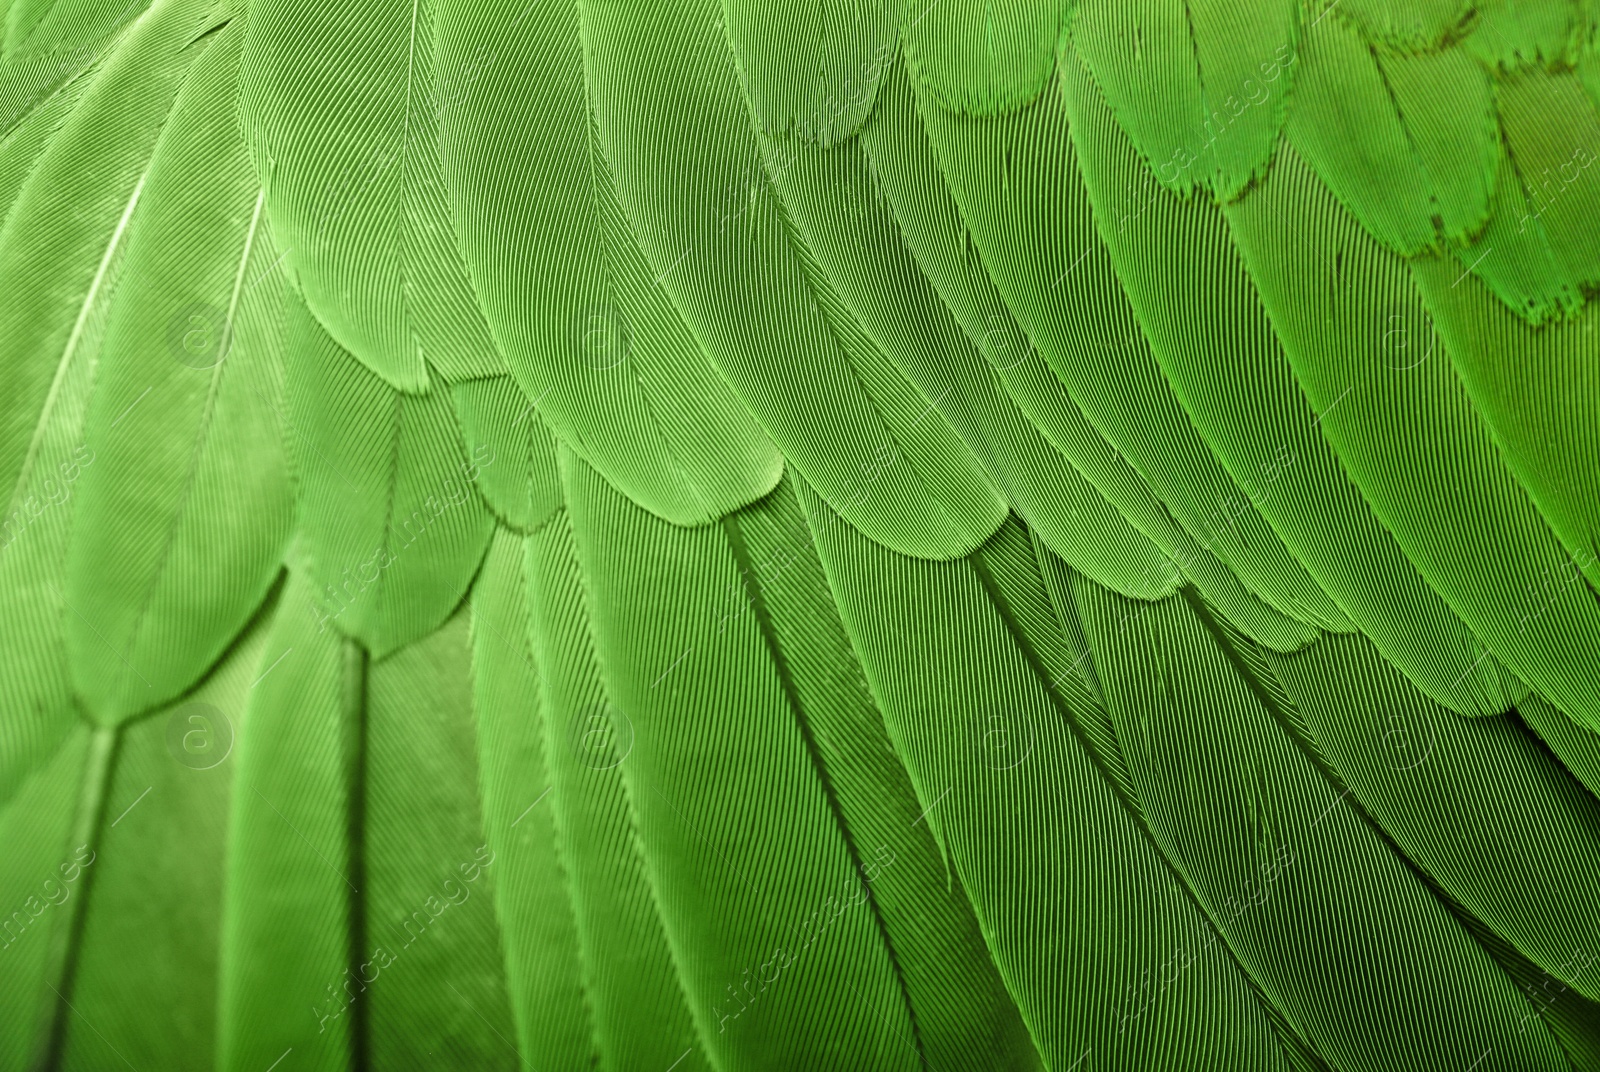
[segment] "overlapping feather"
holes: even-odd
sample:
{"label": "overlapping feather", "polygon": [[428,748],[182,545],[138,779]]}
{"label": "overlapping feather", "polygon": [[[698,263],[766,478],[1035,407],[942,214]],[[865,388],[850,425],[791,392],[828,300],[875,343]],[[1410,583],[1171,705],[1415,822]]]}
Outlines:
{"label": "overlapping feather", "polygon": [[1600,1068],[1600,934],[1594,930],[1600,782],[1594,362],[1600,355],[1600,8],[1566,0],[974,4],[369,2],[10,0],[0,11],[0,472],[10,487],[0,540],[1,1068],[771,1068]]}

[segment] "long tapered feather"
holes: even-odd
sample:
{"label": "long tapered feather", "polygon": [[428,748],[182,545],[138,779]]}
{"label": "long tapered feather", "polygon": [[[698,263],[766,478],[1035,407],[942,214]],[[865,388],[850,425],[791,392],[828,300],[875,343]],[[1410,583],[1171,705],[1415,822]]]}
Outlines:
{"label": "long tapered feather", "polygon": [[1600,353],[1600,6],[1592,0],[1073,0],[1057,3],[795,0],[0,0],[0,1070],[751,1072],[770,1070],[1600,1069],[1600,599],[1594,372]]}

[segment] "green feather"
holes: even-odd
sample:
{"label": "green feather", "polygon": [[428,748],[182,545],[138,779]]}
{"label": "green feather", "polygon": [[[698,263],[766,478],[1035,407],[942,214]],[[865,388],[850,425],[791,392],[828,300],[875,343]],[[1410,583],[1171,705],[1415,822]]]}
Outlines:
{"label": "green feather", "polygon": [[370,664],[366,674],[362,769],[364,829],[365,938],[387,945],[388,960],[375,964],[366,1000],[365,1046],[372,1064],[389,1067],[425,1053],[452,1067],[511,1070],[518,1067],[494,897],[496,855],[485,839],[479,808],[470,615],[464,607],[433,633]]}
{"label": "green feather", "polygon": [[978,3],[973,0],[323,0],[0,0],[0,938],[0,1070],[733,1072],[768,1070],[1600,1069],[1600,554],[1594,374],[1600,351],[1600,5],[1594,0],[1168,0]]}
{"label": "green feather", "polygon": [[576,919],[551,794],[553,760],[548,729],[553,713],[543,702],[540,671],[532,647],[529,588],[526,580],[527,540],[502,530],[494,538],[472,599],[474,702],[477,711],[480,783],[485,832],[496,862],[494,893],[501,930],[508,996],[516,1029],[516,1047],[523,1054],[537,1053],[553,1067],[580,1067],[590,1063],[594,1050],[591,1013],[587,1004]]}
{"label": "green feather", "polygon": [[228,816],[228,852],[221,941],[216,1064],[229,1071],[267,1066],[293,1046],[307,1069],[345,1068],[354,1053],[359,1027],[353,1004],[362,982],[346,973],[353,959],[367,962],[373,954],[352,939],[362,933],[354,911],[361,874],[348,839],[362,724],[361,681],[365,660],[352,641],[317,625],[310,582],[298,572],[287,578],[236,729],[235,778]]}
{"label": "green feather", "polygon": [[[180,1070],[211,1068],[214,1060],[230,796],[234,771],[225,751],[237,733],[261,660],[268,629],[258,621],[226,659],[189,697],[118,730],[90,835],[82,838],[96,855],[69,964],[73,975],[58,985],[59,1001],[52,1003],[48,1064],[70,1069],[97,1069],[123,1063]],[[159,1018],[148,1015],[148,1005],[125,1000],[132,987],[165,1013]]]}
{"label": "green feather", "polygon": [[[182,692],[225,651],[277,575],[292,517],[281,426],[283,283],[272,267],[277,254],[262,217],[262,196],[237,133],[233,96],[243,25],[233,24],[209,40],[173,110],[143,181],[140,202],[121,247],[121,277],[100,339],[96,385],[84,419],[83,449],[99,463],[82,467],[62,597],[69,609],[67,643],[76,689],[98,719],[109,722],[146,710]],[[239,515],[253,519],[245,532],[228,531]]]}
{"label": "green feather", "polygon": [[[1183,1053],[1185,1063],[1223,1062],[1232,1067],[1280,1067],[1284,1059],[1269,1023],[1237,963],[1219,947],[1190,951],[1210,933],[1203,914],[1063,714],[1043,667],[1025,646],[995,594],[996,580],[976,562],[930,563],[896,555],[860,536],[808,491],[801,496],[845,624],[925,810],[922,819],[932,829],[972,901],[998,967],[1049,1067],[1064,1068],[1090,1054],[1104,1067],[1140,1066],[1153,1052]],[[1196,1001],[1226,1029],[1194,1035],[1183,1029]],[[924,633],[918,626],[936,606],[958,610],[947,628]],[[867,576],[895,577],[896,599],[873,598]],[[904,660],[910,643],[920,652],[914,663]]]}
{"label": "green feather", "polygon": [[[766,494],[781,473],[782,457],[708,361],[704,343],[663,287],[670,261],[656,267],[626,218],[590,103],[596,91],[581,40],[578,7],[508,3],[446,3],[441,13],[441,152],[470,272],[511,371],[548,426],[617,484],[658,514],[681,523],[702,523]],[[523,82],[529,69],[540,73],[531,87]],[[535,99],[531,124],[523,94]]]}
{"label": "green feather", "polygon": [[322,624],[363,639],[379,656],[432,632],[452,612],[468,590],[494,526],[473,485],[475,462],[466,457],[452,406],[444,386],[418,397],[396,390],[337,345],[301,302],[293,301],[287,314],[285,371],[289,454],[296,472],[299,527],[293,556],[303,561],[313,581]]}
{"label": "green feather", "polygon": [[432,4],[393,2],[383,5],[263,3],[250,5],[249,32],[240,74],[240,116],[267,193],[267,208],[307,302],[335,339],[393,387],[412,393],[427,389],[430,367],[447,381],[494,374],[505,367],[472,292],[454,233],[438,150],[439,128]]}
{"label": "green feather", "polygon": [[523,786],[529,800],[549,789],[555,840],[576,924],[583,985],[592,1024],[592,1048],[605,1068],[666,1066],[681,1058],[683,1068],[698,1070],[714,1068],[705,1051],[704,1030],[691,1013],[680,968],[665,931],[658,899],[637,836],[633,807],[621,767],[631,754],[637,724],[615,702],[600,670],[591,616],[568,514],[564,511],[528,540],[526,568],[535,657],[540,670],[539,702],[546,712],[542,738],[551,781],[546,787]]}

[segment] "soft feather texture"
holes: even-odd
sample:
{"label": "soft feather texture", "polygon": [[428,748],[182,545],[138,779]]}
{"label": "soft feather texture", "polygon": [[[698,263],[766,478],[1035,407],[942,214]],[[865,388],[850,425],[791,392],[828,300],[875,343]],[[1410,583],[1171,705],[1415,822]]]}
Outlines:
{"label": "soft feather texture", "polygon": [[1156,0],[1025,4],[531,0],[0,0],[0,845],[0,1069],[699,1069],[1600,1069],[1600,628],[1595,379],[1600,337],[1600,7],[1590,0]]}

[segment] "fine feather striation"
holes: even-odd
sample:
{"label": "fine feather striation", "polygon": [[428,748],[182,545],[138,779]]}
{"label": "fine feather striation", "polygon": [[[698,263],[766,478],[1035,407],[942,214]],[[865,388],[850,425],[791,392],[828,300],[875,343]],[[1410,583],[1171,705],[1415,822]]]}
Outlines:
{"label": "fine feather striation", "polygon": [[1061,29],[1075,5],[1056,0],[1039,3],[1009,2],[980,4],[971,0],[908,0],[903,8],[901,37],[904,58],[915,79],[953,111],[982,116],[1001,114],[1027,103],[1047,86]]}
{"label": "fine feather striation", "polygon": [[581,32],[580,9],[572,5],[508,3],[445,3],[439,17],[441,155],[468,268],[491,327],[521,388],[552,430],[626,492],[660,516],[682,524],[704,524],[767,493],[779,477],[783,459],[751,414],[708,362],[703,343],[662,285],[671,262],[653,265],[614,189],[612,157],[600,146],[591,72],[594,46]]}
{"label": "fine feather striation", "polygon": [[[502,938],[507,994],[515,1028],[515,1047],[533,1067],[582,1067],[593,1064],[597,1052],[568,868],[559,839],[552,772],[560,758],[550,748],[558,710],[545,703],[544,676],[554,669],[540,666],[534,654],[527,564],[531,539],[502,529],[493,539],[471,601],[475,708],[484,829],[496,869],[494,895]],[[558,513],[550,525],[564,523]],[[553,453],[548,470],[555,475]]]}
{"label": "fine feather striation", "polygon": [[[138,1067],[196,1070],[212,1068],[216,1049],[217,1004],[230,800],[234,770],[226,758],[260,667],[274,600],[217,668],[182,700],[117,730],[115,747],[104,768],[86,763],[84,779],[103,779],[100,804],[85,837],[95,855],[66,973],[39,1029],[48,1042],[40,1049],[44,1066],[89,1070],[135,1061]],[[126,1000],[135,990],[164,1012],[160,1018],[149,1016],[147,1005]]]}
{"label": "fine feather striation", "polygon": [[743,0],[725,6],[722,22],[732,56],[738,66],[741,86],[752,108],[752,129],[769,138],[793,137],[824,146],[840,144],[854,134],[874,108],[876,93],[889,59],[896,55],[895,39],[902,12],[889,0],[857,5],[830,0],[800,4],[771,0]]}
{"label": "fine feather striation", "polygon": [[[1440,600],[1465,618],[1440,582],[1418,568],[1415,551],[1382,507],[1388,503],[1354,475],[1337,435],[1366,407],[1384,407],[1384,417],[1367,416],[1365,428],[1397,417],[1393,396],[1423,373],[1409,349],[1396,347],[1396,326],[1412,329],[1418,320],[1400,299],[1363,301],[1349,281],[1365,268],[1350,251],[1329,243],[1298,243],[1297,214],[1271,193],[1288,187],[1299,161],[1287,147],[1266,179],[1226,211],[1198,200],[1160,199],[1154,212],[1119,229],[1111,246],[1121,279],[1134,295],[1142,326],[1155,336],[1155,353],[1208,444],[1231,469],[1271,474],[1254,499],[1307,561],[1413,678],[1460,711],[1501,711],[1515,696],[1465,628],[1447,614]],[[1131,146],[1118,140],[1092,84],[1080,77],[1062,85],[1077,120],[1071,128],[1091,194],[1113,213],[1128,196],[1114,169],[1130,165]],[[1380,447],[1367,433],[1359,442],[1373,452],[1373,470],[1397,490],[1391,499],[1413,507],[1417,500],[1396,465],[1377,466],[1379,450],[1389,460],[1396,435]],[[1205,237],[1205,245],[1180,250],[1188,264],[1154,255],[1166,223]],[[1203,356],[1223,336],[1251,360],[1233,380]],[[1348,323],[1346,339],[1361,342],[1366,363],[1357,371],[1349,344],[1335,348],[1326,324]],[[1302,354],[1325,353],[1324,380],[1313,379]],[[1415,620],[1394,615],[1397,599],[1426,615]],[[1278,289],[1290,279],[1298,284],[1292,298]],[[1419,571],[1439,596],[1417,584]],[[1431,527],[1430,540],[1452,536]],[[1219,263],[1207,267],[1201,250]]]}
{"label": "fine feather striation", "polygon": [[460,253],[442,175],[432,3],[395,1],[387,4],[260,2],[250,4],[249,30],[240,75],[239,115],[266,192],[268,212],[305,301],[337,341],[392,387],[413,394],[428,390],[431,369],[448,382],[504,372],[504,364],[473,294]]}
{"label": "fine feather striation", "polygon": [[[586,33],[595,56],[593,95],[599,142],[617,177],[617,193],[653,266],[717,367],[794,467],[856,523],[887,544],[938,558],[965,553],[987,536],[1004,516],[1004,506],[966,447],[902,374],[852,347],[857,329],[830,316],[828,297],[809,281],[804,252],[793,245],[779,205],[763,194],[760,153],[733,65],[707,4],[685,0],[626,10],[602,3],[583,5]],[[904,454],[910,463],[875,483],[871,497],[858,494],[864,471],[886,452]],[[671,100],[680,115],[675,126],[652,121],[648,100]],[[663,67],[649,60],[662,41],[672,41],[686,62]]]}
{"label": "fine feather striation", "polygon": [[353,641],[317,623],[311,582],[302,572],[289,573],[239,720],[228,819],[227,857],[219,967],[216,1067],[232,1072],[266,1066],[293,1047],[307,1069],[332,1070],[348,1067],[356,1051],[361,1019],[353,1007],[378,956],[361,940],[356,885],[364,880],[350,836],[353,798],[362,791],[359,778],[365,657]]}
{"label": "fine feather striation", "polygon": [[[1170,509],[1155,495],[1164,485],[1145,463],[1162,455],[1138,449],[1151,441],[1137,425],[1158,422],[1159,405],[1147,399],[1139,421],[1099,423],[1112,409],[1063,395],[1054,321],[1038,315],[1054,301],[1054,287],[1073,271],[1060,272],[1036,301],[1020,302],[1010,295],[1009,254],[996,252],[988,201],[975,206],[968,198],[969,172],[956,164],[966,154],[952,152],[951,140],[966,132],[998,131],[1052,106],[1051,94],[1013,116],[980,124],[946,119],[936,106],[921,111],[895,80],[864,140],[881,187],[892,202],[905,240],[952,314],[995,366],[1005,390],[1036,428],[1152,545],[1157,555],[1152,572],[1147,551],[1118,576],[1096,567],[1072,548],[1081,530],[1026,499],[1014,500],[1014,510],[1059,553],[1116,590],[1148,598],[1169,594],[1185,575],[1196,579],[1244,629],[1276,647],[1292,648],[1311,639],[1312,631],[1279,615],[1250,594],[1210,549],[1221,540],[1231,553],[1240,550],[1218,519],[1235,510],[1219,506],[1205,526],[1204,546],[1173,519],[1184,516],[1183,503]],[[1009,478],[1018,487],[1027,479],[1050,483],[1060,479],[1036,462],[1017,469]],[[1110,373],[1134,366],[1121,361],[1084,378],[1085,382],[1115,389]],[[1049,164],[1022,155],[1018,171],[1038,177],[1049,174]],[[1091,330],[1106,319],[1099,308],[1088,309],[1080,327]],[[940,135],[941,155],[935,155],[924,127]],[[1005,143],[1012,154],[1041,143]],[[1009,452],[1003,444],[986,452],[1004,458]],[[1025,426],[1007,442],[1028,441]],[[1114,309],[1124,301],[1113,285]],[[1007,235],[1006,250],[1023,235]],[[1094,341],[1117,345],[1110,334]],[[973,264],[974,248],[987,259]],[[1054,222],[1038,221],[1041,230]]]}
{"label": "fine feather striation", "polygon": [[[805,557],[799,513],[781,500],[733,516],[723,527],[675,530],[639,511],[575,461],[562,461],[579,561],[596,594],[595,635],[601,662],[618,683],[615,699],[633,739],[630,759],[619,765],[638,824],[638,836],[690,1008],[713,1059],[731,1068],[811,1067],[873,1052],[886,1067],[969,1067],[977,1054],[1008,1067],[1033,1067],[1033,1052],[960,903],[935,899],[926,879],[941,870],[905,792],[884,798],[884,785],[854,767],[867,757],[861,682],[850,682],[837,623],[826,629],[832,605],[802,599],[821,582],[815,562]],[[651,600],[641,608],[633,585],[623,586],[623,562],[643,571]],[[771,586],[756,580],[780,572]]]}
{"label": "fine feather striation", "polygon": [[58,58],[75,50],[91,47],[95,41],[139,19],[153,4],[145,0],[12,0],[0,10],[3,21],[3,45],[7,58]]}
{"label": "fine feather striation", "polygon": [[458,382],[450,387],[465,452],[472,459],[476,489],[499,523],[521,533],[533,531],[551,519],[562,504],[555,458],[557,440],[509,375]]}
{"label": "fine feather striation", "polygon": [[183,692],[225,649],[258,606],[278,572],[291,521],[291,496],[283,452],[282,407],[283,279],[272,270],[278,255],[262,218],[262,197],[239,138],[233,100],[243,25],[235,21],[209,40],[179,95],[143,180],[141,198],[122,243],[120,277],[99,343],[97,380],[84,417],[83,449],[96,463],[81,468],[62,598],[68,608],[67,647],[76,691],[95,718],[108,723],[146,710]]}
{"label": "fine feather striation", "polygon": [[[862,363],[890,361],[927,399],[920,421],[942,416],[977,457],[992,488],[1086,571],[1131,594],[1144,596],[1164,591],[1164,564],[1156,551],[1040,433],[1007,392],[998,372],[1027,360],[1026,345],[994,296],[958,290],[948,308],[922,274],[917,255],[943,258],[951,249],[904,235],[895,211],[907,190],[890,188],[902,177],[877,172],[879,131],[888,116],[904,114],[889,107],[892,99],[903,96],[904,71],[897,64],[885,77],[884,98],[858,139],[827,151],[788,139],[763,139],[764,161],[775,192],[784,202],[792,234],[811,256],[812,276],[824,275],[839,308],[836,321],[857,323],[865,336],[854,345]],[[889,466],[906,464],[903,456],[883,454],[860,477],[855,497],[868,497]],[[978,285],[972,274],[955,269],[948,278],[951,286]],[[926,227],[933,206],[920,204],[916,222]]]}
{"label": "fine feather striation", "polygon": [[495,524],[474,485],[479,471],[494,460],[479,443],[472,458],[465,454],[454,407],[445,388],[416,396],[394,388],[337,344],[301,301],[290,300],[284,372],[288,452],[296,481],[297,529],[290,560],[308,570],[325,623],[359,639],[378,657],[432,632],[456,609],[475,575]]}
{"label": "fine feather striation", "polygon": [[[1596,852],[1600,850],[1600,814],[1593,799],[1513,716],[1465,720],[1435,705],[1406,682],[1360,638],[1338,636],[1290,656],[1267,655],[1268,672],[1280,685],[1310,743],[1349,787],[1352,798],[1410,859],[1460,904],[1553,977],[1574,976],[1573,957],[1597,944],[1591,917],[1574,906],[1592,902]],[[1578,974],[1571,980],[1575,991],[1592,1000],[1600,995],[1600,982]],[[1518,880],[1533,853],[1545,880],[1530,886]]]}
{"label": "fine feather striation", "polygon": [[[1292,158],[1229,215],[1229,223],[1303,390],[1326,413],[1320,427],[1344,469],[1418,571],[1501,663],[1572,716],[1592,726],[1594,700],[1587,672],[1600,608],[1584,589],[1560,582],[1570,569],[1594,565],[1588,558],[1574,560],[1514,478],[1441,347],[1423,346],[1423,356],[1397,359],[1378,326],[1396,323],[1426,339],[1431,332],[1414,282],[1402,261],[1381,247],[1335,206]],[[1287,221],[1320,196],[1328,238],[1314,255],[1294,257]],[[1351,329],[1337,333],[1350,342],[1340,346],[1315,316],[1320,308]],[[1473,516],[1473,525],[1442,525],[1441,518]],[[1361,284],[1335,290],[1340,272]]]}
{"label": "fine feather striation", "polygon": [[1292,0],[1271,0],[1246,6],[1211,0],[1123,3],[1112,0],[1085,0],[1075,6],[1070,19],[1071,48],[1104,91],[1110,108],[1164,187],[1185,193],[1198,187],[1230,200],[1268,166],[1286,115],[1299,41],[1299,5]]}
{"label": "fine feather striation", "polygon": [[[1049,365],[1028,379],[1010,378],[1013,392],[1029,399],[1029,413],[1055,442],[1071,444],[1074,461],[1109,491],[1113,501],[1161,548],[1170,585],[1187,575],[1197,578],[1242,628],[1278,649],[1289,650],[1313,638],[1317,627],[1343,627],[1342,617],[1262,522],[1258,503],[1285,459],[1266,459],[1259,469],[1234,479],[1211,456],[1163,378],[1115,275],[1107,265],[1090,206],[1063,152],[1068,142],[1058,99],[1051,93],[1015,116],[980,124],[959,120],[924,98],[918,100],[915,125],[921,127],[1005,307]],[[1037,197],[1053,207],[1043,219],[1022,224],[968,163],[996,152],[1009,156],[1017,178],[1006,193],[1021,202]],[[1042,271],[1040,261],[1020,253],[1063,231],[1073,258],[1049,278],[1022,279]],[[1095,444],[1084,420],[1123,456],[1120,463]],[[1149,488],[1127,487],[1125,474],[1130,467]],[[1118,219],[1118,232],[1127,229],[1129,212]]]}
{"label": "fine feather striation", "polygon": [[61,987],[68,970],[68,956],[97,855],[93,833],[104,791],[104,773],[113,745],[115,731],[79,725],[72,727],[51,754],[36,759],[26,776],[7,778],[8,799],[0,810],[0,833],[8,848],[7,863],[0,871],[0,891],[7,914],[0,921],[0,950],[6,958],[7,969],[0,979],[0,1059],[7,1067],[24,1068],[46,1056],[54,1043],[55,1010],[60,1001],[49,987]]}
{"label": "fine feather striation", "polygon": [[[1000,599],[994,574],[972,559],[935,564],[893,554],[841,523],[819,498],[802,487],[800,494],[842,618],[936,837],[974,905],[997,965],[1049,1067],[1068,1067],[1090,1055],[1104,1067],[1226,1064],[1230,1067],[1284,1067],[1287,1060],[1267,1014],[1233,958],[1209,942],[1203,955],[1187,953],[1210,932],[1204,915],[1120,793],[1118,785],[1065,716],[1052,679]],[[1197,1034],[1186,1026],[1202,1003],[1218,1030]]]}
{"label": "fine feather striation", "polygon": [[705,1044],[706,1026],[691,1011],[680,967],[666,930],[658,897],[638,835],[634,803],[622,767],[631,753],[636,727],[616,701],[599,662],[591,610],[569,516],[564,509],[528,540],[526,564],[531,640],[540,672],[539,702],[546,710],[542,745],[549,765],[550,806],[558,864],[566,878],[576,930],[581,982],[589,1011],[593,1052],[607,1068],[669,1066],[674,1059],[693,1069],[713,1069]]}
{"label": "fine feather striation", "polygon": [[[1106,705],[1154,837],[1220,923],[1222,937],[1286,1020],[1332,1067],[1377,1069],[1469,1064],[1487,1047],[1494,1051],[1485,1063],[1504,1068],[1561,1067],[1562,1053],[1546,1030],[1517,1030],[1524,999],[1513,982],[1347,802],[1343,790],[1316,770],[1205,626],[1204,611],[1181,600],[1167,600],[1128,620],[1133,608],[1087,587],[1074,592]],[[1321,960],[1312,951],[1327,942],[1342,951],[1336,960]]]}
{"label": "fine feather striation", "polygon": [[[143,226],[137,211],[176,99],[191,66],[205,49],[186,48],[186,34],[199,14],[197,3],[161,4],[127,33],[108,59],[33,109],[0,147],[8,206],[0,233],[0,283],[25,300],[7,301],[0,311],[0,336],[8,352],[20,355],[0,367],[0,479],[9,489],[0,536],[0,629],[3,633],[7,766],[48,754],[70,726],[69,630],[85,631],[67,591],[69,535],[81,498],[81,481],[98,458],[86,442],[102,347],[130,241]],[[186,687],[227,643],[223,636],[207,636],[198,642],[210,652],[183,651],[187,678],[154,690],[134,675],[133,710],[146,709]],[[103,718],[128,714],[126,696],[101,706]],[[236,608],[219,607],[221,620],[236,614]]]}
{"label": "fine feather striation", "polygon": [[367,986],[367,1054],[376,1067],[394,1067],[422,1054],[433,1054],[446,1066],[509,1071],[518,1067],[494,895],[496,854],[485,840],[479,806],[477,730],[474,706],[470,610],[464,605],[433,633],[373,662],[367,670],[364,718],[362,864],[366,938],[393,943],[392,958]]}
{"label": "fine feather striation", "polygon": [[152,2],[0,0],[0,287],[0,463],[12,489],[0,551],[0,903],[0,1065],[47,1068],[642,1068],[1566,1068],[1600,1063],[1594,972],[1596,540],[1591,519],[1594,173],[1578,151],[1600,133],[1595,5],[1428,0],[1101,5],[578,4]]}

